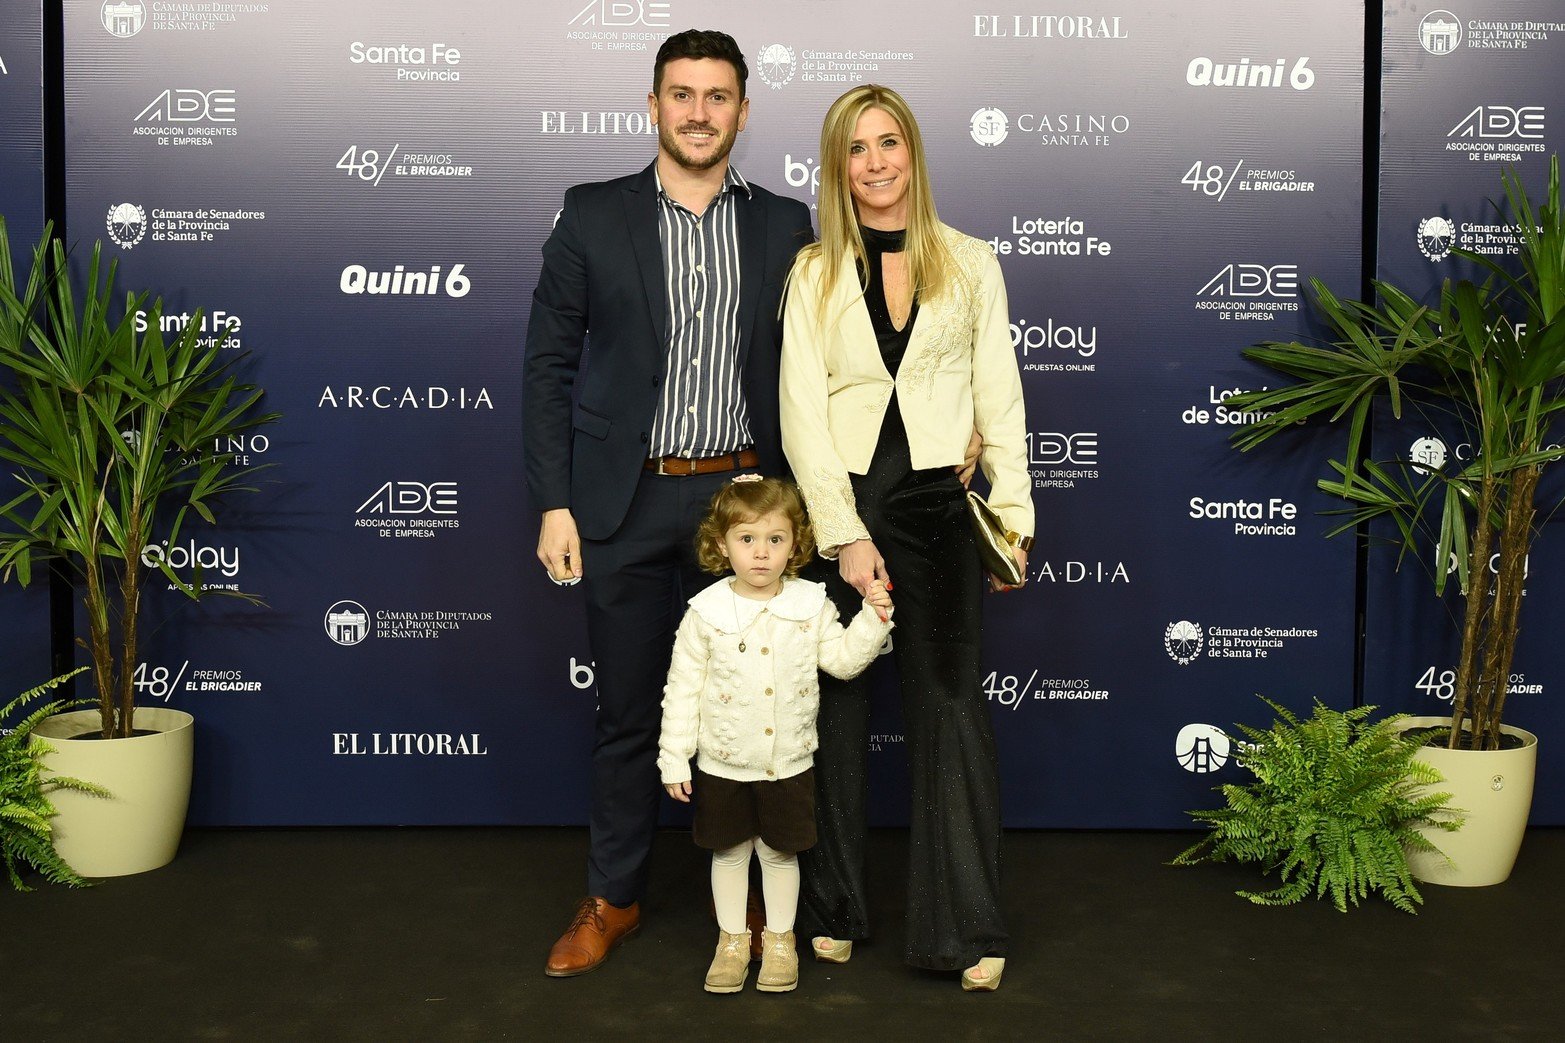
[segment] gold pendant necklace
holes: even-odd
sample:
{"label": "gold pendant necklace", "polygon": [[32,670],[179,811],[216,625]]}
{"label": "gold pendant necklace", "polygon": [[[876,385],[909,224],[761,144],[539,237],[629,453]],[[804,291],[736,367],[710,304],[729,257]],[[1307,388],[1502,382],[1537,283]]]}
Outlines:
{"label": "gold pendant necklace", "polygon": [[[767,610],[764,605],[751,621],[742,627],[739,633],[738,651],[742,653],[746,651],[746,637],[756,623]],[[730,591],[734,610],[736,626],[739,620],[739,600],[732,584],[730,584]]]}

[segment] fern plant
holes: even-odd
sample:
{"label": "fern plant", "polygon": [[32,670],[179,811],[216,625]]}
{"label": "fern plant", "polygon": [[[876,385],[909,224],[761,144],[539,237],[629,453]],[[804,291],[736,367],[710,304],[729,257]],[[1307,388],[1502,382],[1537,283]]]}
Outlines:
{"label": "fern plant", "polygon": [[1451,794],[1424,789],[1444,780],[1436,770],[1416,760],[1420,745],[1403,737],[1396,724],[1407,716],[1400,713],[1370,724],[1371,705],[1337,712],[1316,700],[1312,717],[1302,720],[1283,706],[1262,697],[1278,717],[1267,731],[1236,725],[1249,740],[1236,743],[1237,763],[1255,775],[1255,783],[1216,787],[1228,803],[1223,809],[1189,811],[1190,816],[1211,826],[1211,833],[1173,859],[1178,866],[1214,860],[1261,864],[1264,873],[1278,871],[1282,885],[1270,891],[1238,890],[1239,895],[1261,905],[1294,904],[1313,891],[1317,898],[1328,896],[1340,912],[1376,891],[1398,909],[1415,914],[1423,899],[1408,870],[1405,849],[1440,852],[1417,827],[1431,826],[1452,832],[1463,824],[1460,815],[1448,807]]}
{"label": "fern plant", "polygon": [[[75,703],[47,702],[29,712],[10,732],[0,732],[0,855],[13,888],[23,891],[31,890],[22,880],[17,866],[30,864],[51,882],[84,887],[87,882],[58,855],[53,844],[51,819],[56,812],[49,798],[50,791],[59,787],[109,796],[102,787],[74,778],[55,775],[46,779],[43,774],[43,758],[55,750],[32,732],[39,722],[60,710],[89,700],[80,700]],[[0,720],[7,720],[28,703],[87,669],[83,667],[26,692],[0,710]]]}

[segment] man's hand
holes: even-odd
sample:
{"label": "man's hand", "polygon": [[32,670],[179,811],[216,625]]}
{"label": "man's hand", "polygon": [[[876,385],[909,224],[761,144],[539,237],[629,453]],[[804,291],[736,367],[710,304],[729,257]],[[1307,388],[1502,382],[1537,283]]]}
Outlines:
{"label": "man's hand", "polygon": [[690,796],[692,789],[690,780],[685,782],[664,785],[665,790],[671,798],[684,803],[690,803]]}
{"label": "man's hand", "polygon": [[963,463],[954,468],[960,481],[964,488],[968,487],[975,474],[979,457],[983,442],[980,434],[975,428],[965,451]]}
{"label": "man's hand", "polygon": [[841,577],[864,597],[868,597],[871,591],[871,584],[877,581],[889,585],[889,580],[884,561],[872,541],[868,539],[861,539],[843,545],[839,550],[839,570]]}
{"label": "man's hand", "polygon": [[551,579],[560,584],[571,584],[579,581],[583,575],[580,540],[574,518],[568,507],[543,511],[537,551],[537,557],[545,567]]}

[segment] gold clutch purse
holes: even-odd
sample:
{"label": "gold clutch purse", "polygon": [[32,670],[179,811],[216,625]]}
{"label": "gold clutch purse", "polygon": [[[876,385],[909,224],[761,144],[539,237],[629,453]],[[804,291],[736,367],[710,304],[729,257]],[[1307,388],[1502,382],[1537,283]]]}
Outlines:
{"label": "gold clutch purse", "polygon": [[1008,585],[1015,586],[1022,584],[1024,577],[1012,549],[1019,546],[1029,550],[1032,540],[1028,537],[1022,537],[1006,528],[1003,522],[982,496],[972,490],[966,493],[969,516],[984,569]]}

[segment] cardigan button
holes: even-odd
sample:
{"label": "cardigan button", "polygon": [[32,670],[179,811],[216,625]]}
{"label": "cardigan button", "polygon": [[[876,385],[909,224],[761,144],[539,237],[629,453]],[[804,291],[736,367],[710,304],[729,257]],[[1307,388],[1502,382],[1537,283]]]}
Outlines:
{"label": "cardigan button", "polygon": [[768,777],[774,777],[775,775],[773,770],[768,769],[766,773]]}
{"label": "cardigan button", "polygon": [[773,734],[773,730],[771,727],[767,727],[764,732],[765,734],[769,736]]}
{"label": "cardigan button", "polygon": [[769,687],[765,689],[765,695],[769,696],[773,695],[773,689]]}
{"label": "cardigan button", "polygon": [[763,656],[769,654],[769,647],[762,647],[760,651]]}

